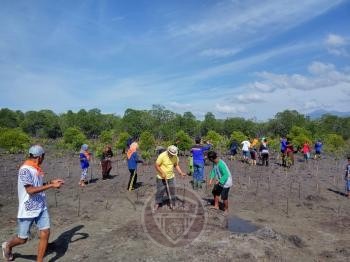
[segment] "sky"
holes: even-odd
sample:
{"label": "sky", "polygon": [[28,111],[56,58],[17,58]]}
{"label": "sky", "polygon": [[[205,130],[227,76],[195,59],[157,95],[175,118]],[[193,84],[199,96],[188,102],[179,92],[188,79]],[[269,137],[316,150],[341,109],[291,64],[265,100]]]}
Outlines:
{"label": "sky", "polygon": [[23,111],[49,109],[57,113],[97,108],[103,113],[111,113],[122,116],[127,108],[146,110],[157,104],[177,113],[191,112],[200,120],[208,112],[212,112],[217,118],[240,117],[256,120],[266,120],[274,117],[276,113],[286,110],[296,110],[304,114],[320,109],[349,112],[350,92],[350,0],[299,0],[295,1],[275,0],[217,0],[86,0],[82,1],[60,0],[0,0],[0,107]]}

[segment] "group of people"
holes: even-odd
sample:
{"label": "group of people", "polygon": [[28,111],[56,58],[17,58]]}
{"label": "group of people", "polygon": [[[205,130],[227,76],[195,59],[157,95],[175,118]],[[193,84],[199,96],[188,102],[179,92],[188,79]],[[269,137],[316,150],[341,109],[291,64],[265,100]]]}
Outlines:
{"label": "group of people", "polygon": [[[29,148],[29,158],[23,163],[18,172],[18,198],[19,202],[17,218],[17,235],[11,239],[2,243],[2,253],[5,261],[14,261],[13,248],[27,242],[32,225],[35,223],[39,230],[39,243],[37,251],[37,261],[42,262],[47,248],[50,234],[50,218],[47,206],[45,191],[53,188],[58,189],[64,184],[64,179],[56,178],[50,181],[45,181],[45,175],[41,167],[45,157],[45,150],[39,145],[35,145]],[[163,152],[159,154],[155,163],[156,177],[156,184],[155,205],[153,210],[155,211],[163,205],[163,199],[165,192],[168,198],[170,209],[176,205],[175,184],[175,175],[174,168],[181,177],[187,176],[181,169],[179,165],[178,148],[172,144]],[[213,151],[209,151],[207,154],[209,160],[214,165],[210,175],[209,185],[215,184],[212,192],[214,200],[213,209],[219,209],[219,202],[220,196],[223,201],[224,207],[224,211],[227,215],[228,209],[228,196],[232,181],[231,173],[225,162]],[[137,163],[142,162],[137,153],[138,145],[137,141],[133,141],[128,147],[127,155],[130,177],[127,190],[131,190],[135,187],[137,178]],[[202,147],[199,140],[197,140],[192,153],[196,159],[196,178],[197,183],[203,183],[203,176],[204,160],[203,155],[204,151],[209,150],[211,145],[207,144]],[[91,153],[89,152],[88,145],[83,144],[79,156],[82,170],[79,185],[84,186],[87,179],[87,172],[91,158]],[[108,177],[111,170],[111,164],[108,162],[113,155],[111,148],[107,146],[104,151],[101,160],[103,178]]]}
{"label": "group of people", "polygon": [[[257,165],[257,159],[261,160],[262,165],[267,166],[269,165],[269,151],[268,142],[266,138],[262,138],[260,144],[260,146],[258,138],[255,138],[250,141],[249,140],[245,140],[241,142],[242,148],[241,147],[242,155],[242,161],[253,165]],[[230,146],[230,150],[231,160],[233,160],[238,153],[239,146],[237,142],[238,141],[233,141]]]}
{"label": "group of people", "polygon": [[[291,140],[285,137],[282,137],[280,143],[280,149],[282,160],[282,165],[285,166],[289,166],[294,165],[294,153],[299,151],[304,154],[303,155],[305,161],[308,161],[311,157],[311,147],[308,141],[305,141],[301,147],[302,148],[295,148]],[[323,143],[319,140],[318,139],[315,143],[314,148],[315,153],[314,157],[315,161],[316,159],[320,159],[323,146]]]}

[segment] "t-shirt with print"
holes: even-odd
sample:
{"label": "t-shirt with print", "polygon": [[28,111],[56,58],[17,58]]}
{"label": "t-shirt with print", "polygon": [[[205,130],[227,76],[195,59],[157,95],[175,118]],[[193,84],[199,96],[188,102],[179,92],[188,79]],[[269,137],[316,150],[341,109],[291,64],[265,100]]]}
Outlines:
{"label": "t-shirt with print", "polygon": [[[161,170],[163,170],[164,171],[166,175],[166,179],[170,179],[174,177],[175,175],[174,170],[174,166],[179,164],[179,159],[177,156],[169,157],[167,150],[159,155],[156,161],[156,164],[160,166]],[[158,172],[157,177],[157,178],[162,179],[163,179]]]}
{"label": "t-shirt with print", "polygon": [[31,218],[39,216],[39,214],[47,208],[46,203],[46,197],[44,192],[34,193],[36,194],[30,195],[28,194],[25,188],[26,185],[30,185],[36,187],[43,186],[43,176],[38,175],[38,171],[34,168],[30,166],[23,165],[20,169],[18,175],[18,192],[19,206],[17,218]]}

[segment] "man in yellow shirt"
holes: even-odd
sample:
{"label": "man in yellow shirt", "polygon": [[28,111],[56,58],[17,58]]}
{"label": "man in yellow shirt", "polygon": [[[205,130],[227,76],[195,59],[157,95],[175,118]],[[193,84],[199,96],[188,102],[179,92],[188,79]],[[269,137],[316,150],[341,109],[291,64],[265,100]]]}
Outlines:
{"label": "man in yellow shirt", "polygon": [[163,201],[163,196],[166,190],[168,195],[169,199],[170,208],[172,208],[175,203],[175,183],[174,179],[175,179],[174,167],[180,175],[184,177],[186,175],[182,171],[179,165],[178,150],[176,146],[172,145],[167,148],[167,150],[159,155],[156,161],[155,166],[157,173],[156,183],[157,187],[156,198],[156,202],[154,210],[157,210]]}

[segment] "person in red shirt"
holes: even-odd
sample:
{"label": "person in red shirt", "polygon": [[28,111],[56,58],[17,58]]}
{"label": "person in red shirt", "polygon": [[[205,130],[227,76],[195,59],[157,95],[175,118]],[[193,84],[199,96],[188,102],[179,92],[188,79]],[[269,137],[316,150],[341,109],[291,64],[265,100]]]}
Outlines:
{"label": "person in red shirt", "polygon": [[304,160],[307,161],[308,161],[308,160],[310,157],[310,153],[311,151],[309,143],[306,141],[305,141],[302,148],[302,151],[304,155]]}

